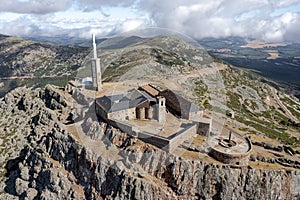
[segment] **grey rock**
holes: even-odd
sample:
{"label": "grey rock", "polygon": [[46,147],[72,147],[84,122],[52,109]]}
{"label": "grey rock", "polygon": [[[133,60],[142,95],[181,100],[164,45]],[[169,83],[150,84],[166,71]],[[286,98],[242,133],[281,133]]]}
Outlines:
{"label": "grey rock", "polygon": [[77,101],[76,102],[82,105],[87,105],[89,104],[89,100],[85,97],[79,89],[75,88],[74,88],[73,92],[73,96],[72,94],[73,98]]}
{"label": "grey rock", "polygon": [[7,105],[11,105],[13,103],[14,99],[14,97],[12,93],[7,93],[4,98],[4,100]]}
{"label": "grey rock", "polygon": [[[16,159],[17,164],[10,168],[8,180],[14,185],[17,197],[44,199],[67,199],[71,198],[82,199],[96,199],[102,197],[109,199],[245,199],[299,199],[300,173],[296,170],[271,170],[243,168],[233,168],[221,165],[183,159],[147,145],[136,148],[130,148],[139,140],[130,137],[116,129],[108,126],[104,123],[96,124],[93,118],[86,121],[90,137],[100,139],[101,130],[106,128],[105,137],[110,139],[110,144],[114,144],[119,147],[124,161],[114,161],[100,155],[96,155],[73,137],[58,120],[57,111],[52,109],[61,109],[58,105],[53,107],[53,102],[49,101],[50,108],[46,105],[45,94],[42,92],[34,94],[35,98],[31,101],[33,93],[29,94],[28,89],[22,88],[6,96],[8,103],[0,104],[1,110],[23,113],[22,119],[17,120],[9,113],[7,120],[19,127],[28,126],[26,131],[15,134],[23,138],[24,144],[20,144],[15,151],[18,157],[22,149],[21,160]],[[63,98],[48,88],[48,95],[59,104],[63,102]],[[300,164],[291,160],[279,159],[275,161],[295,168]],[[273,163],[275,160],[259,156],[252,156],[250,160],[259,160]],[[13,125],[6,127],[0,127],[0,132],[10,133],[14,131]],[[8,140],[6,144],[16,146],[18,139]],[[10,151],[3,155],[13,155]],[[15,195],[14,191],[9,192]]]}
{"label": "grey rock", "polygon": [[21,165],[20,167],[19,165],[20,173],[20,178],[26,181],[29,181],[30,176],[29,173],[29,169],[28,168]]}
{"label": "grey rock", "polygon": [[83,126],[83,130],[85,131],[86,135],[90,137],[91,139],[96,140],[103,136],[103,133],[102,128],[99,123],[98,121],[94,120],[90,117],[86,120],[86,122]]}
{"label": "grey rock", "polygon": [[25,192],[26,192],[28,188],[29,182],[23,180],[19,178],[17,178],[15,182],[15,184],[16,194],[20,196]]}
{"label": "grey rock", "polygon": [[29,188],[26,192],[25,200],[26,199],[31,200],[35,198],[36,196],[37,198],[38,192],[37,190],[33,188]]}
{"label": "grey rock", "polygon": [[126,170],[126,168],[123,162],[121,161],[117,161],[115,165],[115,168],[118,173],[120,173]]}

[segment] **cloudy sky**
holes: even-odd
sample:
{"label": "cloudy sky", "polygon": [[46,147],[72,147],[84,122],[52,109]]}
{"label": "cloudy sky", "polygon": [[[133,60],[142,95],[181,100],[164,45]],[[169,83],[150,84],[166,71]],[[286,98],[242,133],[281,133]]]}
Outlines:
{"label": "cloudy sky", "polygon": [[289,41],[300,42],[300,0],[184,0],[125,0],[121,1],[115,0],[0,0],[0,33],[4,34],[22,36],[52,36],[61,35],[73,37],[90,37],[92,32],[96,33],[98,37],[105,36],[109,36],[127,31],[149,27],[158,27],[171,29],[185,34],[193,38],[234,36],[251,37],[268,41]]}

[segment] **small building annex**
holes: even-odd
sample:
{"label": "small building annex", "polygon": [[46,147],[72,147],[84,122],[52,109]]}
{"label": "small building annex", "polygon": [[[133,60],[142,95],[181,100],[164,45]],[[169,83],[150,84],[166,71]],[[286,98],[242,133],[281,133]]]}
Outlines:
{"label": "small building annex", "polygon": [[163,91],[158,94],[162,96],[166,99],[166,104],[168,109],[175,114],[183,119],[189,120],[196,121],[200,118],[199,117],[203,115],[203,113],[204,109],[188,100],[185,98],[177,94],[174,91],[167,89]]}

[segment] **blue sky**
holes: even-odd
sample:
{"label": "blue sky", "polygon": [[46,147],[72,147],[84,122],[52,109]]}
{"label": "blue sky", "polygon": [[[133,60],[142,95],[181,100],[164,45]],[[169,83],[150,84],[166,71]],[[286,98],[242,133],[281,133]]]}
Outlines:
{"label": "blue sky", "polygon": [[199,39],[205,37],[220,37],[233,36],[252,37],[263,40],[270,41],[289,41],[300,42],[299,34],[300,32],[300,0],[213,0],[166,0],[162,1],[152,0],[61,0],[0,0],[1,5],[0,10],[0,33],[4,34],[20,36],[63,36],[87,38],[90,37],[91,33],[96,33],[98,37],[110,36],[127,31],[149,27],[158,27],[171,29],[185,34],[193,38]]}

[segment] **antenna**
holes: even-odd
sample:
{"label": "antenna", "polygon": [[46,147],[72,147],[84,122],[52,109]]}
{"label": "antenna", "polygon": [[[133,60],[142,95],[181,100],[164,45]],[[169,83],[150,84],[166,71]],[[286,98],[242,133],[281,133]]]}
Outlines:
{"label": "antenna", "polygon": [[93,48],[94,58],[97,58],[97,50],[95,38],[95,34],[94,33],[92,34],[93,40]]}

